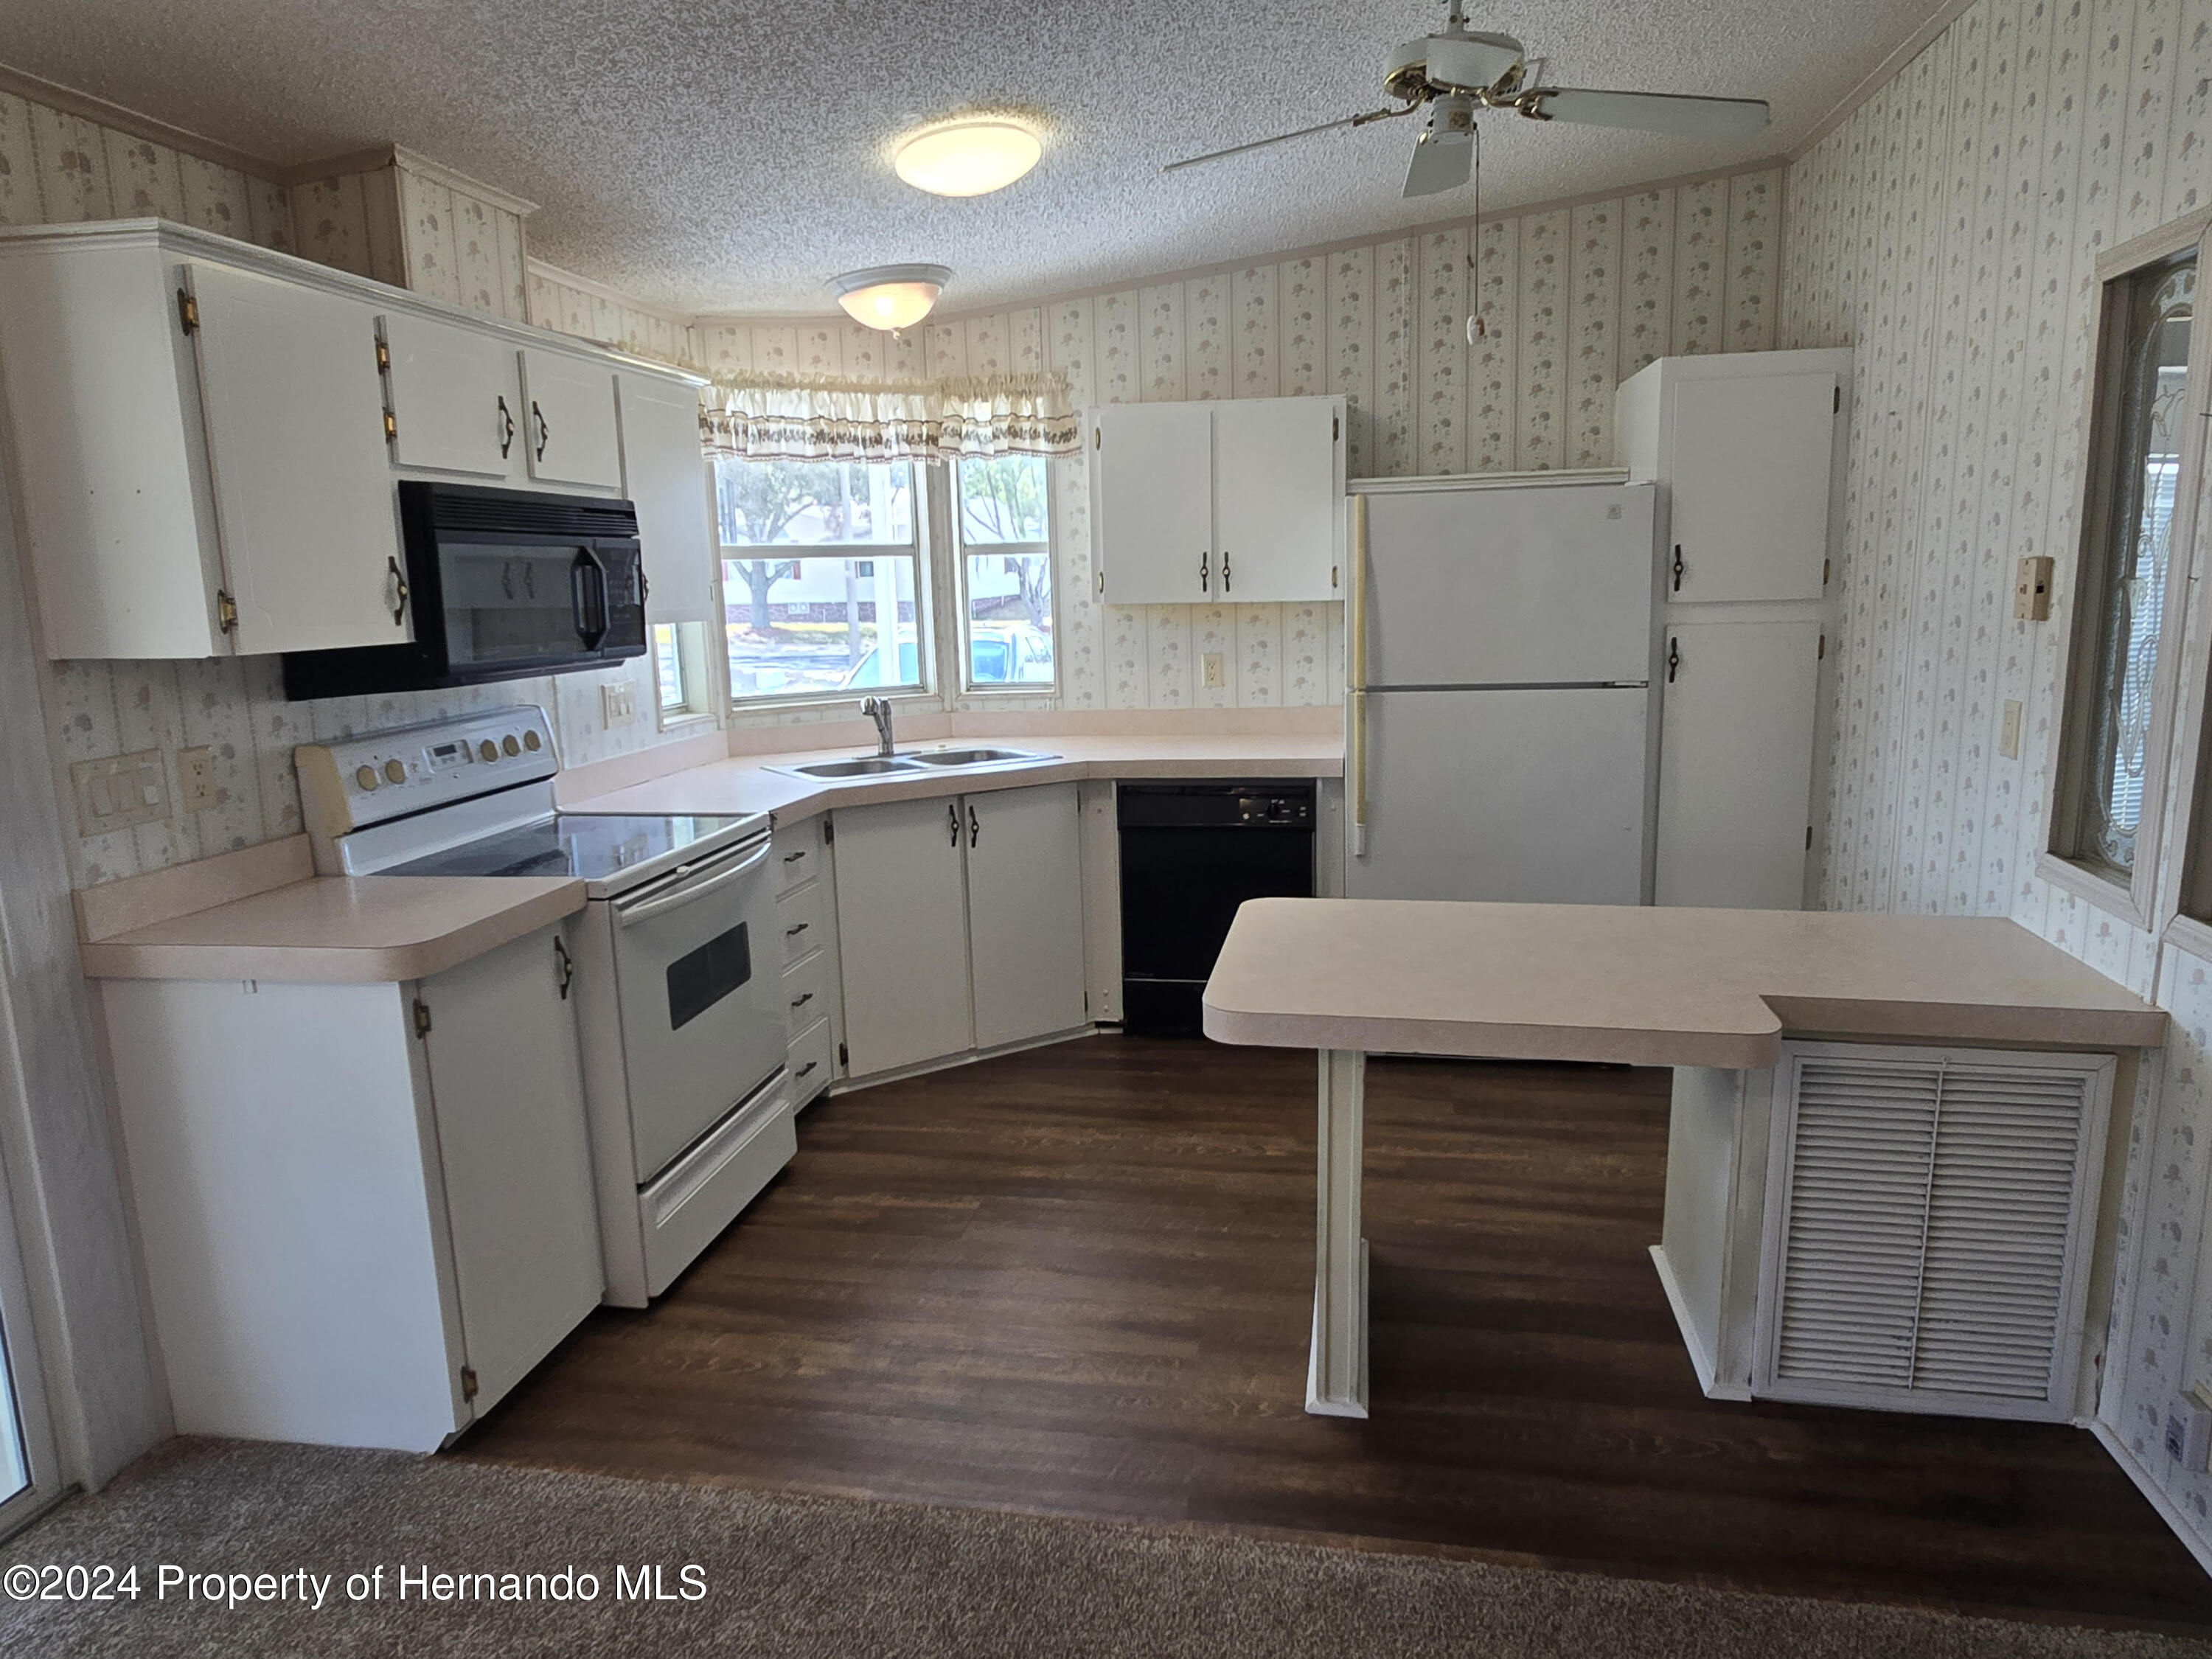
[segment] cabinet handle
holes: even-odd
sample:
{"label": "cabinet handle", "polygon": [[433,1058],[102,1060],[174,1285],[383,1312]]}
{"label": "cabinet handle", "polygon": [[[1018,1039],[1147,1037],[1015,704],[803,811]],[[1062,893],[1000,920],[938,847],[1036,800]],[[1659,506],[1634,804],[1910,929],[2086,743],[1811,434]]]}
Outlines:
{"label": "cabinet handle", "polygon": [[1672,591],[1678,592],[1681,588],[1685,568],[1681,545],[1678,543],[1674,548],[1672,568]]}
{"label": "cabinet handle", "polygon": [[950,845],[957,849],[959,844],[961,828],[957,804],[948,803],[948,811]]}
{"label": "cabinet handle", "polygon": [[787,939],[794,938],[806,931],[809,924],[803,922],[786,929],[785,936]]}
{"label": "cabinet handle", "polygon": [[575,972],[574,962],[561,939],[556,937],[553,942],[559,969],[559,992],[562,1000],[568,1000]]}
{"label": "cabinet handle", "polygon": [[531,412],[538,428],[538,436],[535,447],[535,459],[542,463],[550,437],[550,427],[537,401],[533,399],[531,404]]}
{"label": "cabinet handle", "polygon": [[509,455],[517,428],[511,412],[501,393],[496,398],[497,409],[502,428],[500,447],[502,459],[507,459]]}
{"label": "cabinet handle", "polygon": [[793,863],[804,858],[806,854],[805,849],[802,849],[785,855],[782,860],[787,865]]}
{"label": "cabinet handle", "polygon": [[814,993],[808,991],[792,1001],[790,1006],[794,1010],[800,1008],[813,999]]}
{"label": "cabinet handle", "polygon": [[968,806],[968,818],[969,835],[969,845],[972,848],[976,845],[980,834],[980,823],[972,803]]}
{"label": "cabinet handle", "polygon": [[409,586],[395,556],[387,556],[387,568],[392,585],[393,597],[392,601],[392,618],[395,626],[403,625],[410,592]]}
{"label": "cabinet handle", "polygon": [[819,1060],[811,1060],[794,1075],[799,1079],[803,1079],[818,1066]]}
{"label": "cabinet handle", "polygon": [[1224,548],[1221,562],[1221,571],[1224,596],[1231,592],[1231,558],[1229,550]]}
{"label": "cabinet handle", "polygon": [[1667,682],[1670,684],[1674,683],[1680,660],[1678,638],[1670,638],[1667,662]]}
{"label": "cabinet handle", "polygon": [[1200,582],[1202,592],[1210,592],[1209,571],[1210,550],[1201,550],[1200,563]]}

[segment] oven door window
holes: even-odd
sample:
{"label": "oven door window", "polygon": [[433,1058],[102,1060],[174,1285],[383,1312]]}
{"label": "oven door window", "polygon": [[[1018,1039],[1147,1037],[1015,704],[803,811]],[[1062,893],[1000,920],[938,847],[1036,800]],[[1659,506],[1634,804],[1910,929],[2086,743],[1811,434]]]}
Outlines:
{"label": "oven door window", "polygon": [[586,643],[580,627],[586,602],[597,603],[596,590],[589,592],[596,568],[578,546],[496,544],[441,542],[439,550],[447,664],[453,668],[533,661],[574,655]]}
{"label": "oven door window", "polygon": [[672,963],[665,971],[670,1030],[678,1030],[750,981],[752,969],[748,925],[742,922]]}

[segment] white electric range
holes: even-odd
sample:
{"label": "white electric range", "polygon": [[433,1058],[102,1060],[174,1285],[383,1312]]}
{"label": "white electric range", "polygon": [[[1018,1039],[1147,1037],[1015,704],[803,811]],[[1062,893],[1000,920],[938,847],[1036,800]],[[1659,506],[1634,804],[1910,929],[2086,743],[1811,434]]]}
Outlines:
{"label": "white electric range", "polygon": [[590,902],[568,925],[610,1303],[642,1307],[719,1235],[796,1151],[792,1109],[785,1083],[786,1028],[774,956],[774,894],[768,816],[632,816],[562,812],[553,800],[559,762],[544,710],[522,704],[297,749],[295,758],[318,869],[330,874],[425,877],[568,876],[584,880]]}

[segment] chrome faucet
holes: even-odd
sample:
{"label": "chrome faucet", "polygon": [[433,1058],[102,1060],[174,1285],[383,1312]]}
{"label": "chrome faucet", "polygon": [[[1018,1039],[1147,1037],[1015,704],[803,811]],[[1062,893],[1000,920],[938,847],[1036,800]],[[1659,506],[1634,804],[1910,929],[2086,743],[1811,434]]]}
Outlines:
{"label": "chrome faucet", "polygon": [[878,755],[886,757],[892,756],[895,749],[892,706],[888,700],[871,696],[861,705],[862,712],[874,722],[878,734]]}

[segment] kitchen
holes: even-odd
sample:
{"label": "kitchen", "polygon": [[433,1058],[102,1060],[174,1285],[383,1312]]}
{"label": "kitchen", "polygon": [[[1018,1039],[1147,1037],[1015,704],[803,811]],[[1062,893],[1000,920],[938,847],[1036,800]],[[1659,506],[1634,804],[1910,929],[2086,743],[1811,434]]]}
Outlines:
{"label": "kitchen", "polygon": [[[22,1110],[0,1145],[23,1262],[0,1273],[25,1520],[79,1488],[27,1541],[145,1505],[142,1542],[184,1540],[172,1480],[284,1480],[257,1456],[336,1457],[284,1525],[332,1527],[381,1481],[598,1479],[610,1506],[670,1524],[640,1477],[760,1501],[916,1504],[960,1572],[992,1560],[979,1513],[1112,1520],[1084,1552],[1200,1527],[1235,1541],[1388,1540],[1491,1563],[1801,1598],[1811,1620],[1915,1619],[1900,1647],[1977,1616],[2203,1632],[2212,1402],[2197,1363],[2200,667],[2191,559],[2203,439],[2170,409],[2206,374],[2187,328],[2199,218],[2185,36],[2156,7],[2111,6],[2121,33],[1987,1],[1936,15],[1824,21],[1854,70],[1795,93],[1704,70],[1643,77],[1716,106],[1690,137],[1621,137],[1600,94],[1527,92],[1541,56],[1451,12],[1346,21],[1314,83],[1388,93],[1420,121],[1170,168],[1298,122],[1220,112],[1112,162],[1132,191],[1192,192],[1134,258],[1015,268],[1003,227],[1107,164],[1078,123],[925,111],[837,162],[902,230],[670,280],[671,242],[599,228],[552,173],[447,140],[319,148],[74,70],[59,29],[0,88],[0,352],[15,570],[8,763],[26,830],[0,880]],[[1334,155],[1382,180],[1298,219],[1297,178]],[[919,184],[948,131],[1013,178]],[[1980,155],[1957,108],[1987,91],[2015,141]],[[1308,1568],[1240,1555],[1257,1602]],[[1957,158],[1941,190],[1876,135]],[[888,1565],[854,1585],[945,1605]],[[1966,250],[2002,240],[2035,285]]]}

